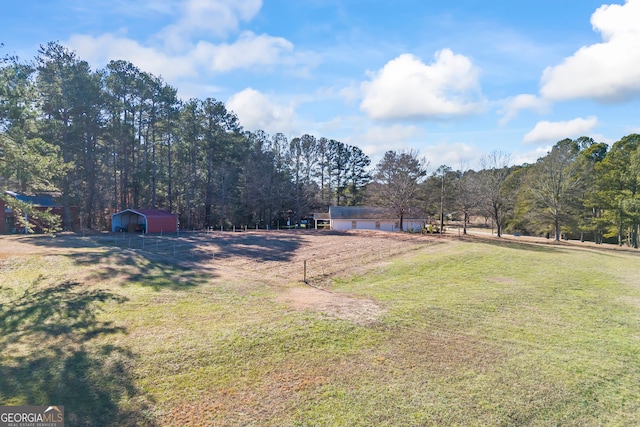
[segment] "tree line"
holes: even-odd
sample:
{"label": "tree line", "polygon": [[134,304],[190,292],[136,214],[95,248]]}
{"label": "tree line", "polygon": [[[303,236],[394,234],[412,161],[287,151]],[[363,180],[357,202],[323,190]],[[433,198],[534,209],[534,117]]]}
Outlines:
{"label": "tree line", "polygon": [[[165,209],[177,214],[182,228],[193,229],[244,226],[274,227],[285,223],[300,225],[312,212],[327,211],[329,206],[377,205],[389,207],[401,221],[411,210],[420,209],[441,231],[451,222],[459,223],[465,232],[470,219],[478,216],[494,226],[498,235],[508,231],[542,235],[549,233],[556,239],[571,235],[600,242],[609,238],[637,247],[640,207],[637,185],[640,174],[639,135],[629,135],[610,146],[587,137],[559,141],[548,154],[533,164],[511,166],[508,153],[494,152],[481,157],[479,171],[442,165],[427,175],[427,161],[414,151],[388,151],[376,166],[360,148],[333,139],[306,134],[290,138],[281,133],[247,132],[234,113],[215,98],[180,100],[174,87],[124,60],[111,61],[104,69],[94,70],[71,50],[53,41],[41,47],[32,62],[5,55],[0,62],[0,187],[26,193],[54,192],[60,197],[63,213],[59,228],[72,229],[78,216],[83,229],[109,229],[110,214],[122,209],[148,207]],[[17,209],[29,209],[5,197]]]}
{"label": "tree line", "polygon": [[56,42],[41,46],[34,62],[22,62],[16,57],[4,57],[0,69],[0,176],[3,188],[26,192],[58,191],[64,210],[62,225],[66,230],[72,227],[72,208],[77,208],[86,228],[106,228],[112,212],[126,208],[147,207],[166,209],[179,215],[181,225],[186,228],[225,227],[238,224],[265,225],[284,220],[300,223],[312,210],[327,209],[329,205],[359,204],[369,179],[370,159],[358,148],[333,139],[304,135],[290,139],[281,133],[270,136],[261,131],[244,132],[237,116],[214,98],[179,100],[175,89],[158,77],[142,71],[128,61],[111,61],[104,69],[94,71],[73,52]]}

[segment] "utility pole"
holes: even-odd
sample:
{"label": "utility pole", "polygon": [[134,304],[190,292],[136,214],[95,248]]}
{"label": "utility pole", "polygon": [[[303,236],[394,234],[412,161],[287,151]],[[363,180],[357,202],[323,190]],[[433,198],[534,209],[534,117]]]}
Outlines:
{"label": "utility pole", "polygon": [[440,214],[440,233],[442,236],[444,229],[444,199],[445,181],[444,176],[445,178],[446,169],[442,167],[442,174],[441,179],[442,177],[441,186],[441,193]]}

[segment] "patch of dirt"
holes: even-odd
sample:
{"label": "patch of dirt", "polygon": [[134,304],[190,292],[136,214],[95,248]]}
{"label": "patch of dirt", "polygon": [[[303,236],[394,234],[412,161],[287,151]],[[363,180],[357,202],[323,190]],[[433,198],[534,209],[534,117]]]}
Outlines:
{"label": "patch of dirt", "polygon": [[176,405],[167,405],[166,413],[162,415],[163,425],[172,426],[244,426],[255,425],[255,419],[263,420],[263,425],[281,425],[269,421],[293,410],[298,403],[308,393],[312,394],[318,389],[330,381],[333,370],[333,366],[324,364],[320,366],[311,364],[285,363],[278,369],[271,372],[266,372],[261,379],[252,384],[236,384],[216,391],[201,397],[198,401]]}
{"label": "patch of dirt", "polygon": [[170,412],[163,417],[166,425],[170,426],[193,427],[201,426],[210,423],[215,414],[222,412],[226,409],[221,402],[215,400],[190,403],[183,403],[179,405],[171,406]]}
{"label": "patch of dirt", "polygon": [[332,317],[350,321],[357,324],[365,326],[370,325],[375,323],[380,315],[385,311],[382,307],[372,300],[361,298],[356,298],[340,292],[332,292],[311,287],[297,287],[289,289],[278,296],[277,301],[288,303],[293,308],[299,310],[310,310],[324,313]]}
{"label": "patch of dirt", "polygon": [[195,260],[200,267],[211,267],[222,276],[253,279],[264,283],[277,284],[308,281],[317,284],[342,274],[360,273],[388,261],[394,257],[433,243],[436,239],[419,235],[369,231],[334,232],[313,232],[309,231],[273,232],[258,231],[241,233],[211,233],[210,237],[206,235],[194,236],[192,239],[198,250]]}

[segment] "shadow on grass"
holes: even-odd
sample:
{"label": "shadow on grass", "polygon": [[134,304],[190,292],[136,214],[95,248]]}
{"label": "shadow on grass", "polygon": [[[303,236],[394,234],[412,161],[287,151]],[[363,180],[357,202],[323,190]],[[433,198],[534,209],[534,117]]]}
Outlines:
{"label": "shadow on grass", "polygon": [[467,235],[461,238],[462,240],[486,244],[493,246],[519,250],[548,253],[564,253],[566,250],[572,248],[569,246],[565,246],[561,243],[547,242],[540,243],[534,242],[508,240],[491,236]]}
{"label": "shadow on grass", "polygon": [[302,247],[304,234],[314,233],[314,231],[297,230],[295,231],[226,232],[182,232],[178,234],[157,234],[143,235],[131,233],[106,233],[84,237],[76,234],[65,234],[54,237],[42,236],[25,236],[25,242],[38,246],[75,249],[87,248],[94,249],[105,247],[133,250],[143,256],[153,260],[177,264],[185,264],[214,257],[229,258],[238,256],[259,261],[290,261],[297,250]]}
{"label": "shadow on grass", "polygon": [[69,255],[75,264],[83,266],[100,265],[100,270],[94,273],[97,279],[104,280],[118,278],[126,284],[136,284],[150,287],[157,291],[162,289],[181,290],[187,290],[206,283],[212,276],[212,272],[203,272],[169,258],[160,256],[156,254],[130,250],[124,250],[117,248],[109,248],[104,251],[98,252],[76,253]]}
{"label": "shadow on grass", "polygon": [[125,298],[103,290],[87,290],[78,282],[65,282],[40,289],[38,281],[20,297],[9,301],[4,300],[0,310],[0,405],[65,405],[65,417],[69,426],[93,426],[154,425],[151,414],[152,401],[141,393],[134,384],[130,366],[135,357],[127,348],[105,343],[104,337],[125,333],[125,329],[99,319],[98,312],[104,304],[121,304]]}
{"label": "shadow on grass", "polygon": [[241,233],[224,233],[214,234],[208,238],[206,234],[196,240],[196,242],[201,241],[210,245],[214,248],[216,257],[225,258],[242,257],[258,261],[278,261],[287,262],[291,260],[296,252],[303,244],[301,234],[306,232],[297,231],[275,232]]}

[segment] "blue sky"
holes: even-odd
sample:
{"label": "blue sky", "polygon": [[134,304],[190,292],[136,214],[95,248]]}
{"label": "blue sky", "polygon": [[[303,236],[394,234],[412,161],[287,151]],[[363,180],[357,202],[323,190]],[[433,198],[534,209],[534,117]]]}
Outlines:
{"label": "blue sky", "polygon": [[453,2],[426,0],[136,0],[49,0],[45,2],[4,2],[0,9],[0,42],[5,44],[2,53],[17,54],[24,60],[35,57],[39,45],[56,40],[72,49],[97,70],[113,59],[127,59],[142,69],[163,77],[184,99],[213,97],[226,103],[247,130],[262,129],[272,134],[280,131],[291,138],[305,133],[337,139],[362,148],[376,162],[386,150],[418,149],[434,170],[440,165],[475,167],[480,156],[497,150],[510,154],[513,163],[533,162],[560,139],[586,135],[610,144],[640,128],[640,0],[593,1],[589,0],[539,0],[535,2],[460,0]]}

